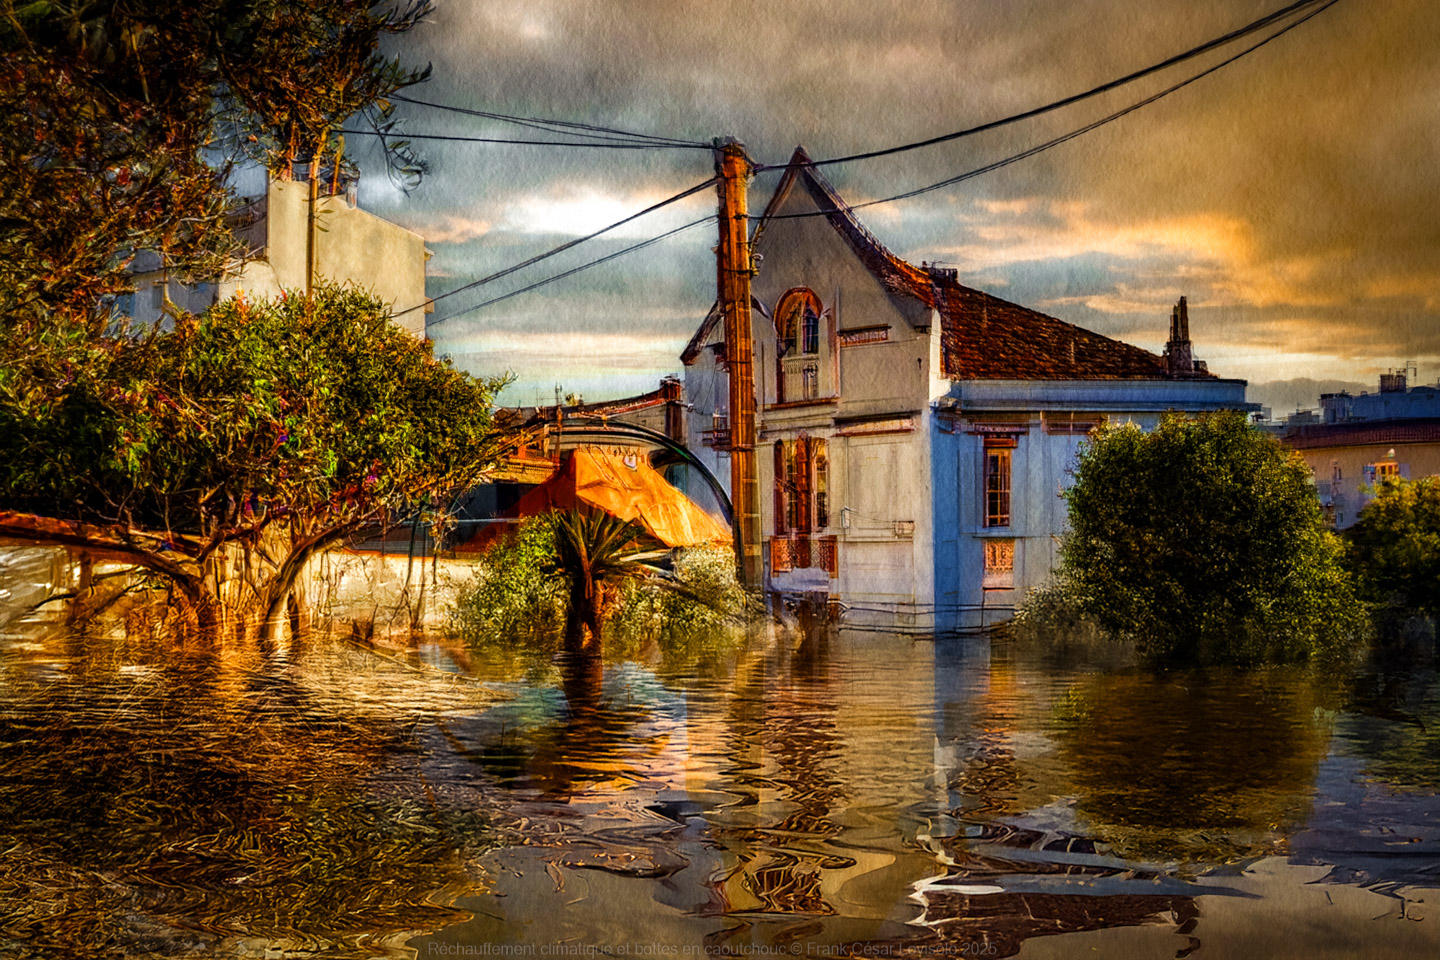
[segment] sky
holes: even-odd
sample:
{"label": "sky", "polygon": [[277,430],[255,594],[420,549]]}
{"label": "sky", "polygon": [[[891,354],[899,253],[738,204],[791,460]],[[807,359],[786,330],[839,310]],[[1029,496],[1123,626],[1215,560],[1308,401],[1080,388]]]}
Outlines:
{"label": "sky", "polygon": [[[1218,374],[1261,382],[1300,379],[1373,384],[1378,373],[1414,360],[1424,383],[1440,378],[1440,7],[1432,0],[1343,0],[1274,42],[1154,104],[1040,155],[940,191],[859,211],[862,221],[899,256],[953,265],[969,285],[1154,351],[1163,347],[1171,304],[1187,295],[1196,352]],[[1084,90],[1197,45],[1285,5],[1285,0],[968,0],[878,3],[871,0],[440,0],[430,21],[390,45],[407,62],[433,64],[433,77],[408,95],[472,109],[600,124],[698,141],[733,135],[761,163],[783,164],[797,144],[819,159],[915,141],[1005,116]],[[451,314],[714,212],[714,193],[704,193],[492,284],[440,300],[429,322],[436,349],[475,374],[514,374],[505,402],[530,404],[560,388],[594,400],[652,389],[661,376],[682,371],[677,355],[714,298],[713,225],[698,227],[586,272],[482,309]],[[711,177],[714,162],[708,150],[601,150],[428,141],[419,144],[431,170],[419,188],[404,194],[368,163],[361,205],[423,234],[431,251],[429,293],[436,296],[598,228]],[[1223,52],[1057,112],[955,142],[825,170],[844,198],[855,204],[933,182],[1018,152],[1117,110],[1225,57]],[[404,130],[489,137],[530,137],[527,129],[402,103]],[[753,210],[763,206],[779,176],[762,170],[751,185]]]}

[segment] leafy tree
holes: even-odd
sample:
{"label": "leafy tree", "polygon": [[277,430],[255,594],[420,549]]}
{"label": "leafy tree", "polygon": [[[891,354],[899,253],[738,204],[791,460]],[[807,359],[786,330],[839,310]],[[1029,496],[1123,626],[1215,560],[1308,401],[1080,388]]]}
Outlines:
{"label": "leafy tree", "polygon": [[[126,266],[137,251],[153,250],[182,275],[214,276],[239,250],[232,233],[234,204],[227,185],[234,162],[258,162],[283,176],[294,174],[297,160],[320,173],[328,159],[332,174],[343,162],[342,122],[357,115],[382,134],[394,133],[389,95],[428,76],[380,54],[379,38],[414,27],[431,8],[428,0],[381,3],[350,0],[0,0],[0,109],[13,119],[13,129],[0,140],[0,322],[12,330],[63,319],[103,327],[103,298],[128,290]],[[410,178],[422,170],[404,141],[387,140],[395,170]]]}
{"label": "leafy tree", "polygon": [[1131,424],[1103,427],[1083,446],[1067,497],[1071,528],[1062,547],[1061,580],[1081,611],[1112,635],[1134,640],[1142,653],[1170,660],[1249,662],[1265,660],[1299,660],[1342,652],[1362,622],[1350,580],[1341,563],[1343,549],[1337,537],[1325,528],[1306,465],[1272,438],[1253,429],[1241,413],[1223,412],[1193,418],[1168,413],[1150,434]]}
{"label": "leafy tree", "polygon": [[491,408],[497,381],[478,381],[431,356],[430,345],[389,324],[386,306],[363,292],[321,285],[312,301],[294,295],[271,302],[225,301],[198,317],[182,317],[173,330],[94,338],[61,329],[32,342],[0,344],[0,512],[0,536],[86,549],[95,557],[122,560],[168,579],[196,609],[202,624],[214,623],[222,600],[231,610],[260,612],[271,625],[282,614],[296,578],[309,557],[394,511],[472,484],[495,455]]}
{"label": "leafy tree", "polygon": [[1372,601],[1397,605],[1434,617],[1440,614],[1440,477],[1431,476],[1413,480],[1388,480],[1377,488],[1375,496],[1362,510],[1356,523],[1347,531],[1350,561],[1363,596]]}

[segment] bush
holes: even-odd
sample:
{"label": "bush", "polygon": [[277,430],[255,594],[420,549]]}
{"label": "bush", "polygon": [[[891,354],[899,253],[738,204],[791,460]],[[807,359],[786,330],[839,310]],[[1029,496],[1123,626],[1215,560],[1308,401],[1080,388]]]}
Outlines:
{"label": "bush", "polygon": [[1079,611],[1113,636],[1133,640],[1142,654],[1171,661],[1240,663],[1327,658],[1344,654],[1364,632],[1364,616],[1343,563],[1343,545],[1325,526],[1305,463],[1273,438],[1254,430],[1241,413],[1225,412],[1190,418],[1168,413],[1154,432],[1146,433],[1131,424],[1101,427],[1082,448],[1067,498],[1072,529],[1063,543],[1061,576]]}
{"label": "bush", "polygon": [[1348,532],[1348,559],[1364,599],[1432,617],[1440,613],[1440,477],[1431,476],[1415,480],[1388,480],[1379,487],[1373,500],[1363,508],[1355,525]]}
{"label": "bush", "polygon": [[610,619],[609,642],[616,651],[636,652],[654,642],[665,653],[696,652],[728,647],[738,642],[749,599],[737,579],[734,552],[728,548],[700,547],[680,551],[674,563],[674,581],[633,580],[623,588],[615,615]]}
{"label": "bush", "polygon": [[[697,548],[677,551],[670,575],[635,576],[622,580],[607,603],[604,632],[605,650],[613,657],[635,657],[653,644],[666,653],[727,645],[737,639],[739,616],[746,609],[747,597],[735,577],[734,553],[725,548]],[[496,645],[552,652],[559,648],[567,620],[569,593],[565,579],[556,572],[557,548],[553,515],[525,519],[514,535],[491,546],[483,556],[483,572],[461,596],[450,614],[449,627],[464,640],[476,646]]]}
{"label": "bush", "polygon": [[554,529],[546,517],[533,517],[522,522],[513,534],[491,545],[482,556],[483,571],[469,589],[463,592],[449,615],[449,628],[468,643],[480,646],[492,644],[549,648],[557,647],[565,621],[565,585],[552,573],[556,551]]}

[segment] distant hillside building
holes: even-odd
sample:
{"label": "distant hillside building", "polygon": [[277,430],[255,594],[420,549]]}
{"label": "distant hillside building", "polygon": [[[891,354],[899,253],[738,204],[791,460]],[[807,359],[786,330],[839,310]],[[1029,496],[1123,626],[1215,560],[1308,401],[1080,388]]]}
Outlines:
{"label": "distant hillside building", "polygon": [[[188,283],[163,267],[155,253],[141,253],[132,267],[136,292],[122,299],[118,311],[146,323],[162,320],[166,296],[180,309],[196,313],[241,291],[253,299],[273,298],[283,289],[304,291],[306,282],[309,182],[270,179],[264,191],[237,214],[238,232],[248,248],[247,258],[223,278]],[[399,312],[394,321],[417,337],[424,337],[426,315],[432,310],[425,292],[425,265],[430,255],[420,235],[358,208],[353,188],[333,194],[323,193],[317,201],[315,277],[355,285],[371,292]]]}
{"label": "distant hillside building", "polygon": [[[821,595],[845,605],[847,621],[923,631],[971,628],[1008,617],[1027,590],[1050,579],[1067,516],[1061,494],[1079,444],[1092,427],[1119,419],[1152,428],[1163,412],[1245,409],[1244,381],[1219,379],[1194,360],[1184,298],[1172,312],[1169,343],[1162,357],[959,284],[955,270],[901,261],[868,231],[799,149],[756,228],[753,318],[766,587],[775,593]],[[692,449],[704,447],[717,475],[729,477],[726,345],[718,311],[711,310],[683,352]]]}

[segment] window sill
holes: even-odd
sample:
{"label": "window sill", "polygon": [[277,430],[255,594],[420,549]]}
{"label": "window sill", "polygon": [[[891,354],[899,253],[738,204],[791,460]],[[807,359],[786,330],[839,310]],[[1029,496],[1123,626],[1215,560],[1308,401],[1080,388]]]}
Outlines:
{"label": "window sill", "polygon": [[838,404],[839,397],[828,397],[811,399],[788,401],[779,403],[765,404],[762,409],[766,411],[832,405]]}

